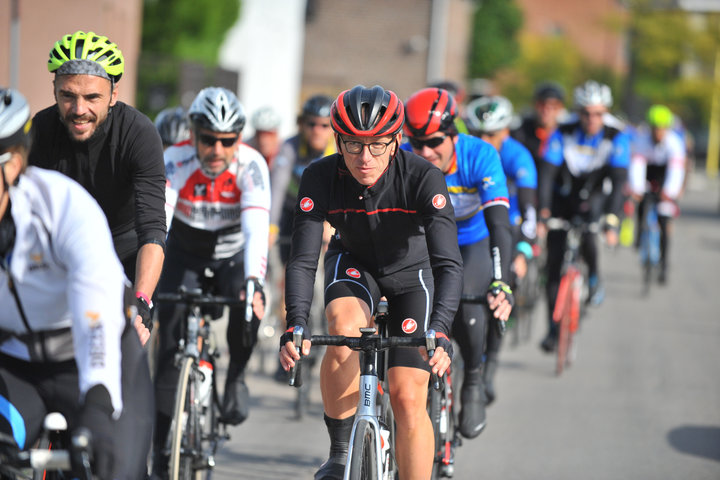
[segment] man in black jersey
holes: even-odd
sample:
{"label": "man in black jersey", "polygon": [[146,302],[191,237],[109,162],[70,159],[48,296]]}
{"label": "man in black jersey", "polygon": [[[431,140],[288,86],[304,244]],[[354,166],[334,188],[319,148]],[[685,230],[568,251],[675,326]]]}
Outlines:
{"label": "man in black jersey", "polygon": [[[315,274],[322,245],[323,222],[327,221],[336,230],[325,256],[325,309],[329,333],[333,335],[359,336],[359,328],[369,326],[375,306],[383,295],[388,299],[390,320],[387,327],[391,336],[421,336],[428,328],[437,331],[438,347],[432,359],[423,359],[420,349],[391,349],[388,357],[390,394],[397,427],[396,457],[401,478],[430,478],[434,444],[431,423],[425,408],[430,370],[442,375],[450,365],[453,350],[447,336],[458,305],[462,286],[462,266],[453,211],[442,172],[420,157],[399,149],[405,109],[396,94],[379,86],[371,88],[357,86],[340,94],[331,109],[331,120],[339,153],[312,162],[304,171],[297,196],[290,257],[286,272],[287,331],[281,339],[280,360],[286,371],[300,358],[290,340],[294,326],[303,326],[306,333]],[[342,478],[358,396],[359,364],[357,354],[344,347],[328,347],[321,365],[321,383],[326,423],[331,442],[329,459],[314,476],[317,480]],[[303,346],[304,355],[309,353],[310,344],[306,339]]]}
{"label": "man in black jersey", "polygon": [[166,232],[165,205],[165,175],[162,144],[158,133],[150,119],[132,107],[118,101],[118,82],[124,72],[124,60],[119,48],[106,37],[90,32],[80,31],[63,36],[51,49],[47,69],[56,75],[53,82],[56,104],[41,111],[33,118],[33,148],[28,159],[31,165],[59,171],[79,182],[99,203],[108,220],[117,254],[129,279],[134,282],[139,314],[136,325],[144,343],[150,335],[140,322],[149,325],[151,299],[162,269]]}

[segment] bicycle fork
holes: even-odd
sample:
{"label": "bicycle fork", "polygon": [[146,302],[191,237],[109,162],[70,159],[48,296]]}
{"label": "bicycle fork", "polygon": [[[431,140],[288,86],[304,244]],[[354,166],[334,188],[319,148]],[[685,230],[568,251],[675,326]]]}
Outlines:
{"label": "bicycle fork", "polygon": [[[365,420],[370,424],[375,432],[374,438],[375,448],[375,456],[378,460],[376,467],[377,479],[384,479],[384,470],[388,460],[382,456],[382,448],[381,429],[377,417],[377,408],[378,378],[376,372],[361,375],[360,380],[360,394],[356,416],[351,433],[349,443],[352,447],[355,438],[357,426],[360,420]],[[351,464],[352,457],[355,452],[350,447],[348,454],[346,468],[344,474],[344,480],[349,480],[350,470],[347,466]],[[388,447],[386,455],[390,455],[390,450]]]}

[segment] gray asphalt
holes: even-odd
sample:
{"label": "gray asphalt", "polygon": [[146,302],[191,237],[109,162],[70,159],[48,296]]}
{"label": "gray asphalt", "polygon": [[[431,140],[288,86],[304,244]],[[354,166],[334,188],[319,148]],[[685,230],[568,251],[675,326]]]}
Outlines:
{"label": "gray asphalt", "polygon": [[[720,480],[720,282],[716,276],[720,270],[720,193],[717,182],[694,176],[684,197],[672,247],[669,285],[654,287],[647,298],[641,295],[640,270],[636,254],[632,249],[602,250],[601,266],[607,292],[605,303],[590,312],[577,338],[578,349],[575,364],[558,378],[554,372],[554,357],[543,354],[537,346],[545,331],[544,304],[538,307],[530,340],[513,345],[508,337],[502,351],[497,379],[498,400],[488,410],[488,427],[477,439],[466,441],[457,451],[455,479],[466,479],[654,479]],[[248,380],[251,393],[251,418],[230,431],[232,439],[221,447],[214,476],[218,480],[310,478],[327,454],[328,447],[318,389],[312,390],[310,410],[302,422],[294,419],[294,389],[272,381],[277,344],[272,337],[254,355]]]}

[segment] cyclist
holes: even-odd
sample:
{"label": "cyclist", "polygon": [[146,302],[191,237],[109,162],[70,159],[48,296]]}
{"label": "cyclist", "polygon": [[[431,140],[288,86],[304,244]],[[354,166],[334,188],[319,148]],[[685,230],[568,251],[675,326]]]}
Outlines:
{"label": "cyclist", "polygon": [[164,207],[165,179],[161,140],[151,121],[142,113],[118,100],[118,83],[124,71],[124,60],[118,46],[106,37],[90,32],[77,31],[58,40],[50,51],[48,70],[56,75],[53,83],[56,104],[37,113],[33,120],[33,147],[29,159],[29,164],[59,171],[74,179],[89,191],[101,206],[108,220],[117,254],[129,279],[133,280],[139,314],[145,324],[149,326],[151,301],[162,267],[166,234]]}
{"label": "cyclist", "polygon": [[185,109],[179,106],[175,107],[168,107],[159,112],[155,119],[154,124],[160,135],[164,150],[175,144],[180,143],[189,139],[189,123]]}
{"label": "cyclist", "polygon": [[[505,176],[497,152],[490,144],[468,135],[458,133],[455,121],[457,107],[454,98],[447,91],[436,88],[426,88],[415,93],[407,100],[405,132],[410,140],[403,148],[414,152],[441,170],[447,184],[458,230],[458,242],[464,265],[462,292],[468,295],[483,295],[499,286],[503,290],[498,296],[488,293],[488,304],[495,318],[504,321],[508,320],[513,300],[509,284],[512,242],[508,211],[508,193]],[[483,378],[488,331],[493,330],[483,305],[463,303],[456,313],[452,333],[459,345],[464,362],[464,378],[461,394],[460,433],[467,438],[473,438],[480,434],[486,423],[485,407],[488,401]]]}
{"label": "cyclist", "polygon": [[[527,262],[534,257],[533,246],[536,241],[536,205],[537,171],[532,156],[526,147],[510,136],[510,126],[513,119],[513,107],[510,101],[502,96],[490,96],[478,98],[469,103],[466,109],[467,123],[472,133],[493,146],[499,153],[503,170],[508,180],[510,221],[513,231],[513,242],[514,246],[512,275],[522,279],[527,271]],[[495,399],[494,382],[494,375],[497,369],[497,358],[502,339],[496,329],[489,329],[487,341],[487,359],[484,377],[489,404]],[[514,290],[517,283],[513,280],[511,285]]]}
{"label": "cyclist", "polygon": [[257,110],[251,118],[251,125],[255,130],[255,134],[246,141],[247,145],[257,150],[265,159],[270,168],[278,154],[281,146],[279,131],[281,119],[278,113],[272,107],[266,106]]}
{"label": "cyclist", "polygon": [[[439,171],[418,157],[399,148],[404,118],[403,105],[395,93],[380,86],[369,88],[359,85],[341,93],[332,105],[331,117],[338,153],[309,164],[302,177],[296,207],[292,239],[292,254],[286,270],[287,331],[281,338],[280,360],[286,371],[300,358],[290,341],[293,327],[302,325],[309,336],[307,321],[325,220],[336,229],[325,256],[325,310],[330,335],[360,336],[357,329],[371,325],[371,315],[381,296],[388,299],[390,319],[388,332],[393,336],[421,336],[427,328],[437,330],[439,346],[431,360],[423,359],[419,349],[394,349],[389,352],[389,380],[391,401],[397,425],[396,457],[401,478],[429,478],[433,461],[433,433],[426,405],[430,369],[442,375],[451,363],[452,347],[447,337],[459,299],[462,265],[457,245],[452,205],[447,201],[447,188]],[[315,475],[315,479],[342,478],[358,395],[359,367],[357,354],[344,347],[328,347],[321,364],[321,387],[327,428],[330,438],[330,457]],[[309,354],[311,342],[304,340],[302,353]]]}
{"label": "cyclist", "polygon": [[132,298],[122,267],[115,254],[106,218],[98,205],[83,188],[62,174],[26,165],[30,146],[30,107],[20,92],[0,88],[0,274],[0,376],[0,431],[13,437],[21,449],[31,448],[41,432],[45,415],[57,410],[66,417],[70,432],[79,427],[88,428],[92,436],[93,471],[102,479],[144,479],[152,425],[152,415],[148,408],[153,402],[151,382],[146,358],[135,331],[124,314],[123,297]]}
{"label": "cyclist", "polygon": [[[199,92],[188,111],[191,127],[191,141],[171,147],[165,152],[168,189],[168,204],[175,209],[168,237],[167,258],[159,289],[163,292],[176,292],[181,285],[190,289],[199,287],[205,269],[210,268],[214,273],[214,293],[224,296],[242,298],[247,279],[255,281],[254,315],[249,348],[243,346],[243,332],[244,314],[241,308],[230,308],[227,337],[230,356],[222,405],[222,422],[236,426],[248,417],[249,393],[244,378],[244,372],[257,338],[257,332],[264,307],[263,287],[266,267],[270,200],[269,178],[266,163],[258,152],[241,143],[241,133],[246,120],[244,110],[234,93],[222,87],[207,87]],[[157,417],[155,444],[156,452],[160,452],[165,442],[173,407],[178,371],[174,364],[174,356],[182,334],[180,327],[184,310],[182,306],[161,305],[159,309],[160,341],[156,379]],[[162,475],[167,458],[156,453],[158,475]]]}
{"label": "cyclist", "polygon": [[672,219],[679,213],[677,202],[683,188],[685,177],[686,152],[684,140],[673,128],[674,116],[671,110],[663,105],[655,104],[647,111],[647,122],[650,130],[640,130],[633,140],[633,149],[630,167],[629,182],[635,201],[640,202],[638,210],[638,226],[640,224],[647,201],[642,200],[648,186],[650,193],[658,196],[658,222],[661,230],[660,243],[660,262],[659,283],[665,284],[667,276],[667,256]]}
{"label": "cyclist", "polygon": [[[623,187],[626,182],[630,156],[628,136],[615,126],[619,122],[607,112],[613,101],[611,91],[607,85],[590,80],[574,89],[574,99],[579,118],[572,123],[564,124],[552,134],[547,151],[539,169],[538,201],[540,226],[551,216],[569,220],[578,215],[587,223],[596,223],[604,213],[606,217],[604,228],[607,243],[612,246],[617,244],[620,213],[623,201]],[[559,284],[566,238],[566,231],[556,230],[547,233],[547,289],[549,332],[540,345],[545,352],[554,351],[557,340],[557,327],[551,318]],[[599,275],[597,241],[593,233],[587,231],[582,240],[582,254],[588,269],[589,303],[601,304],[604,294]],[[613,190],[608,194],[604,192],[604,179],[609,179]]]}
{"label": "cyclist", "polygon": [[290,252],[290,239],[292,231],[292,223],[299,183],[304,169],[315,159],[335,153],[330,118],[330,110],[333,99],[324,95],[314,95],[304,103],[298,119],[299,133],[285,141],[271,169],[271,182],[273,193],[271,216],[271,245],[279,238],[281,260],[283,265],[287,264]]}
{"label": "cyclist", "polygon": [[548,140],[565,115],[564,101],[565,97],[562,87],[554,82],[542,82],[536,88],[533,96],[534,104],[534,110],[532,114],[524,118],[519,128],[512,132],[513,137],[520,141],[531,152],[537,168],[543,158],[549,145]]}

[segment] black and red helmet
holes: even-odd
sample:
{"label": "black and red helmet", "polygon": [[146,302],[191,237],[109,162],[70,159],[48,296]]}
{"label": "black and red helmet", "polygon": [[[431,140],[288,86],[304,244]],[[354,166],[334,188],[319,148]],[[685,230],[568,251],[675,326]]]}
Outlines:
{"label": "black and red helmet", "polygon": [[341,93],[332,105],[331,112],[331,121],[334,132],[343,135],[366,137],[388,136],[393,135],[401,131],[404,120],[404,106],[396,94],[377,85],[371,88],[359,85]]}
{"label": "black and red helmet", "polygon": [[457,114],[457,104],[452,95],[446,90],[438,88],[425,88],[415,93],[407,100],[405,110],[406,117],[405,130],[408,136],[427,136],[439,131],[448,131],[453,127],[455,118]]}

